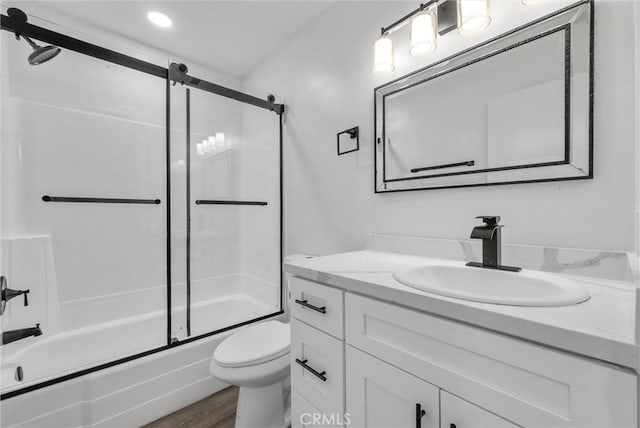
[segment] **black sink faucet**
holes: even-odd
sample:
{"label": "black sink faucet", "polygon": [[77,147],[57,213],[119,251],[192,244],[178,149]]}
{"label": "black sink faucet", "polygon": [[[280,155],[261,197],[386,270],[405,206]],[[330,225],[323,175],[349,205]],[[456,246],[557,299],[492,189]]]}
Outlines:
{"label": "black sink faucet", "polygon": [[42,331],[40,328],[40,324],[36,324],[36,326],[28,328],[6,331],[2,333],[2,344],[5,345],[12,342],[33,336],[35,337],[42,335]]}
{"label": "black sink faucet", "polygon": [[501,256],[501,228],[504,226],[499,224],[500,220],[500,216],[479,216],[475,218],[483,220],[484,224],[473,228],[470,238],[475,239],[482,239],[483,243],[482,250],[482,263],[472,262],[467,263],[467,266],[503,270],[517,272],[522,268],[502,265]]}

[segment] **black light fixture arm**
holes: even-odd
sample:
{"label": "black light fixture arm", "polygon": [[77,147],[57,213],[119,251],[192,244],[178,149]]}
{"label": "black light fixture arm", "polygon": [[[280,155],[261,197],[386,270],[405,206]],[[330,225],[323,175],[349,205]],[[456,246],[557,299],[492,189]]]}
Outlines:
{"label": "black light fixture arm", "polygon": [[422,11],[430,6],[436,4],[441,0],[431,0],[425,3],[421,3],[419,7],[409,13],[386,27],[381,28],[381,35],[389,34],[393,30],[398,29],[395,27],[399,27],[403,25],[416,14]]}
{"label": "black light fixture arm", "polygon": [[431,7],[437,8],[438,24],[438,32],[441,36],[445,34],[457,27],[457,4],[456,0],[430,0],[425,3],[422,3],[415,9],[386,27],[382,27],[380,34],[382,36],[388,35],[393,32],[403,27],[417,14]]}

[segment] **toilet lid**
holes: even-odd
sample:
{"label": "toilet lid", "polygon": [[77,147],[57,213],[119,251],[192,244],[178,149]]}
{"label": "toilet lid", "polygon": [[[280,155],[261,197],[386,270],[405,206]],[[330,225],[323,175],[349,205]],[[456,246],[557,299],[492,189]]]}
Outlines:
{"label": "toilet lid", "polygon": [[254,365],[266,362],[280,357],[289,353],[290,345],[290,329],[289,325],[281,322],[272,320],[247,327],[232,335],[227,338],[218,346],[214,352],[213,357],[216,363],[223,367],[241,367]]}

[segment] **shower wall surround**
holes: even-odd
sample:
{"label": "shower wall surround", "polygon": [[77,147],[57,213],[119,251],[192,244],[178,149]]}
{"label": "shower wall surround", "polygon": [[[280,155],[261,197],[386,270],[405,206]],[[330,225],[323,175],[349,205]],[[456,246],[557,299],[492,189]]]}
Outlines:
{"label": "shower wall surround", "polygon": [[[409,192],[405,194],[374,195],[373,114],[373,88],[497,34],[504,25],[516,26],[575,2],[569,1],[548,1],[525,7],[518,1],[505,1],[495,8],[492,25],[476,36],[461,37],[453,33],[439,39],[438,49],[432,55],[413,57],[408,56],[408,33],[400,31],[395,35],[396,72],[384,75],[372,75],[373,55],[371,47],[383,25],[407,12],[407,4],[390,2],[336,2],[318,19],[250,75],[246,83],[276,89],[291,107],[285,130],[287,251],[326,254],[364,248],[365,233],[467,240],[479,214],[500,214],[505,226],[503,242],[545,246],[613,251],[632,251],[636,250],[637,153],[638,83],[636,79],[637,45],[637,2],[595,0],[595,68],[594,179],[581,182],[546,183],[480,188]],[[354,123],[360,124],[361,150],[349,156],[335,157],[335,130],[348,128]],[[507,16],[498,13],[513,4]]]}
{"label": "shower wall surround", "polygon": [[[64,49],[56,59],[33,68],[26,62],[29,46],[17,43],[12,33],[1,31],[2,139],[1,161],[0,272],[8,277],[10,288],[31,288],[29,307],[12,300],[1,320],[4,331],[40,324],[44,334],[2,346],[2,411],[12,415],[9,425],[64,409],[79,409],[82,403],[103,400],[98,394],[64,396],[67,402],[27,409],[23,405],[29,394],[13,397],[19,393],[126,359],[263,317],[277,315],[280,310],[280,120],[274,112],[181,85],[170,88],[171,151],[166,165],[167,80]],[[182,399],[158,407],[177,389],[193,402],[223,386],[212,380],[201,357],[188,350],[166,359],[179,381],[161,383],[162,374],[140,362],[141,376],[120,387],[146,391],[127,403],[109,404],[102,413],[82,412],[87,418],[77,424],[91,425],[143,404],[162,412],[187,403]],[[61,16],[41,5],[29,3],[30,23],[166,67],[172,61],[188,63],[191,75],[242,91],[241,79],[206,69],[191,60],[177,58]],[[157,204],[73,203],[48,201],[43,196],[157,199]],[[227,145],[223,152],[201,156],[196,153],[196,142],[223,131]],[[196,206],[195,199],[250,200],[266,201],[267,206]],[[171,208],[171,307],[167,309],[167,206]],[[62,390],[92,390],[91,381],[105,375],[69,381]],[[221,338],[206,339],[197,352],[209,352]],[[37,392],[43,402],[56,386]],[[190,172],[186,153],[188,128],[190,147]],[[187,259],[190,263],[191,287],[187,287]],[[191,208],[191,229],[187,227],[186,208]],[[171,180],[171,202],[167,194],[167,173]],[[25,373],[22,381],[14,376],[19,367]],[[186,176],[191,176],[188,200]],[[47,425],[51,419],[33,419]]]}

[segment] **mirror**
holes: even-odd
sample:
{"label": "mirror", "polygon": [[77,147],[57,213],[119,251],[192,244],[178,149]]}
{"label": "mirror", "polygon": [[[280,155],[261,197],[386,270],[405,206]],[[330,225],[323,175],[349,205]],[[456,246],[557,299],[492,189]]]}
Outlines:
{"label": "mirror", "polygon": [[553,14],[375,89],[376,165],[376,192],[384,192],[592,178],[592,102],[593,36],[591,2],[586,2]]}

